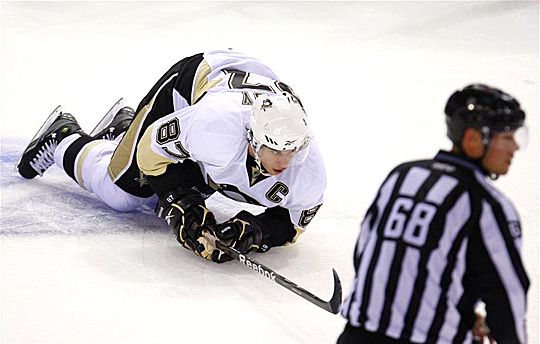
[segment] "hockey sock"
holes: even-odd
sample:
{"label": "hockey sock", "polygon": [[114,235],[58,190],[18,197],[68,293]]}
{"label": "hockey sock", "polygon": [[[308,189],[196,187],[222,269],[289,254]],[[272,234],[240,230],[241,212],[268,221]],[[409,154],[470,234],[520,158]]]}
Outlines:
{"label": "hockey sock", "polygon": [[85,145],[91,142],[97,140],[89,135],[83,133],[80,137],[70,144],[68,148],[65,150],[62,161],[63,161],[63,168],[66,173],[76,182],[78,182],[75,176],[75,165],[79,154]]}

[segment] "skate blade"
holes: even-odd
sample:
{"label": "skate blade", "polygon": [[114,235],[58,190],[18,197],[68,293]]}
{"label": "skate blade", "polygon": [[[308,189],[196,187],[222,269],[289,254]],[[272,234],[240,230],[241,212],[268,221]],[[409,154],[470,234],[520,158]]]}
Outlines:
{"label": "skate blade", "polygon": [[110,109],[96,126],[90,133],[89,136],[94,136],[110,125],[118,111],[124,107],[125,107],[124,102],[124,98],[120,98]]}
{"label": "skate blade", "polygon": [[22,153],[21,157],[15,166],[15,171],[18,171],[18,167],[21,162],[22,158],[26,152],[32,149],[36,146],[38,138],[45,133],[45,132],[56,119],[64,110],[62,106],[58,105],[47,118],[33,138],[31,140],[29,144]]}
{"label": "skate blade", "polygon": [[47,118],[46,120],[35,135],[30,142],[30,143],[24,152],[28,151],[35,142],[39,137],[45,133],[45,132],[61,113],[63,113],[64,108],[60,105],[59,104]]}

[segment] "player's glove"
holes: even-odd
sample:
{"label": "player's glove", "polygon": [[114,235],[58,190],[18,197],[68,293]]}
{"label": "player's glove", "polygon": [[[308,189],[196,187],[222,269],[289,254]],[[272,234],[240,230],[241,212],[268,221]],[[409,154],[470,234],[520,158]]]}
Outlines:
{"label": "player's glove", "polygon": [[242,211],[236,215],[236,216],[225,222],[217,226],[215,232],[215,236],[222,242],[244,254],[256,250],[259,252],[265,252],[269,250],[268,240],[269,236],[257,222],[257,217],[246,211]]}
{"label": "player's glove", "polygon": [[203,197],[197,192],[190,190],[190,192],[184,193],[177,191],[170,192],[161,197],[155,210],[158,217],[165,219],[174,232],[177,240],[182,246],[192,251],[197,255],[210,260],[221,262],[220,257],[224,254],[214,247],[212,240],[203,236],[203,228],[211,235],[214,234],[209,228],[217,224],[214,215],[206,208]]}

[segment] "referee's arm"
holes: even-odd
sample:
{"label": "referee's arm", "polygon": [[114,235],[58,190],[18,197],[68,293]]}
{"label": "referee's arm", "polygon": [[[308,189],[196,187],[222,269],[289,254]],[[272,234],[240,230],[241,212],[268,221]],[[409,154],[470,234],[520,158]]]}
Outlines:
{"label": "referee's arm", "polygon": [[509,233],[504,215],[497,213],[497,209],[483,201],[481,214],[478,228],[474,229],[471,234],[469,250],[469,257],[472,286],[478,296],[486,305],[487,316],[486,321],[493,337],[498,343],[527,343],[525,323],[526,303],[526,294],[529,282],[525,274],[518,249],[514,243],[513,237]]}

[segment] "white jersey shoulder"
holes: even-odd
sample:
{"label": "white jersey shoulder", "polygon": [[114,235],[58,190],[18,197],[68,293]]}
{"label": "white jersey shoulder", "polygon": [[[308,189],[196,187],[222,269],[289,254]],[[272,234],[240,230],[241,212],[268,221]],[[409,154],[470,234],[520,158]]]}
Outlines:
{"label": "white jersey shoulder", "polygon": [[180,140],[190,155],[190,158],[196,161],[203,161],[215,167],[226,166],[231,160],[235,159],[237,147],[244,144],[246,140],[246,126],[249,116],[248,109],[242,107],[239,101],[242,95],[231,93],[219,93],[205,96],[200,102],[188,108],[178,111],[175,116],[179,119],[181,131]]}

